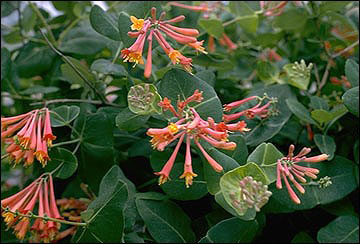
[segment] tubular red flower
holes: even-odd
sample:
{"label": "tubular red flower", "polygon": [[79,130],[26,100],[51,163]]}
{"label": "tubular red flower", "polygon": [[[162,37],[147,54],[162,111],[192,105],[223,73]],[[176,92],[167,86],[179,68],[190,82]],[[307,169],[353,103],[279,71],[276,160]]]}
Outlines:
{"label": "tubular red flower", "polygon": [[191,10],[196,12],[200,12],[209,11],[209,9],[207,5],[208,4],[204,4],[199,6],[195,6],[187,5],[176,2],[168,2],[168,5],[176,6],[179,7]]}
{"label": "tubular red flower", "polygon": [[300,199],[297,196],[291,187],[284,172],[282,172],[282,176],[284,180],[285,184],[289,194],[290,198],[294,203],[299,204],[301,203]]}
{"label": "tubular red flower", "polygon": [[228,48],[229,51],[235,50],[237,47],[237,45],[231,41],[231,40],[225,33],[223,35],[223,39],[225,43]]}
{"label": "tubular red flower", "polygon": [[199,31],[196,29],[188,28],[184,28],[173,26],[174,25],[164,23],[163,26],[167,27],[167,28],[184,35],[189,36],[193,36],[195,37],[199,35]]}
{"label": "tubular red flower", "polygon": [[246,103],[254,99],[255,99],[259,98],[256,96],[253,96],[240,100],[227,104],[223,105],[224,107],[224,111],[227,111],[228,112],[237,107],[241,106],[241,105]]}
{"label": "tubular red flower", "polygon": [[208,154],[197,140],[194,140],[196,145],[197,145],[200,150],[206,159],[216,172],[221,172],[223,170],[222,166],[218,163],[209,155]]}
{"label": "tubular red flower", "polygon": [[191,136],[187,135],[186,144],[186,155],[184,167],[184,173],[179,177],[180,179],[185,178],[185,182],[187,189],[192,183],[193,177],[195,177],[198,175],[194,173],[193,174],[192,165],[191,155],[190,142],[190,137]]}
{"label": "tubular red flower", "polygon": [[152,40],[153,30],[151,30],[148,39],[148,51],[146,64],[144,74],[145,77],[148,78],[151,76],[152,66]]}
{"label": "tubular red flower", "polygon": [[44,129],[43,134],[43,139],[47,141],[47,144],[50,148],[52,144],[52,141],[56,139],[56,135],[55,137],[52,132],[50,118],[50,114],[48,108],[46,108],[45,115]]}
{"label": "tubular red flower", "polygon": [[194,37],[188,36],[177,33],[173,31],[167,27],[163,25],[160,25],[159,29],[165,32],[168,36],[172,38],[176,41],[182,44],[186,44],[195,42],[198,40]]}
{"label": "tubular red flower", "polygon": [[184,135],[182,135],[179,140],[176,147],[171,156],[161,171],[153,174],[158,175],[160,176],[159,181],[159,185],[160,185],[164,183],[169,179],[169,175],[174,163],[178,152],[182,142],[184,138]]}
{"label": "tubular red flower", "polygon": [[183,21],[185,18],[185,16],[184,15],[180,15],[178,16],[168,20],[163,21],[163,23],[175,23]]}
{"label": "tubular red flower", "polygon": [[215,46],[216,48],[215,44],[214,37],[210,35],[208,41],[208,48],[209,52],[215,52]]}

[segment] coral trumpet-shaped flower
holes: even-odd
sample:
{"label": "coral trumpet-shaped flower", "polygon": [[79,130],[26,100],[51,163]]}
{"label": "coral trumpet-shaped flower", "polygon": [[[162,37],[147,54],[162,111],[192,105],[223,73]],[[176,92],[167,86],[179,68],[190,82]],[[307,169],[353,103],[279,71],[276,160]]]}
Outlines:
{"label": "coral trumpet-shaped flower", "polygon": [[192,169],[191,151],[190,146],[190,137],[191,136],[187,135],[186,144],[186,154],[184,168],[184,173],[179,177],[180,179],[185,178],[185,182],[187,189],[191,185],[194,177],[197,177],[197,174],[194,173]]}
{"label": "coral trumpet-shaped flower", "polygon": [[171,156],[163,168],[160,172],[156,172],[155,174],[160,176],[159,179],[159,185],[160,185],[166,182],[169,178],[170,172],[172,168],[179,150],[179,149],[184,138],[184,135],[182,135],[179,140],[176,147]]}
{"label": "coral trumpet-shaped flower", "polygon": [[50,118],[50,114],[48,109],[46,108],[45,122],[44,126],[43,139],[46,140],[48,147],[51,147],[52,143],[52,141],[56,139],[56,136],[53,135],[51,127]]}

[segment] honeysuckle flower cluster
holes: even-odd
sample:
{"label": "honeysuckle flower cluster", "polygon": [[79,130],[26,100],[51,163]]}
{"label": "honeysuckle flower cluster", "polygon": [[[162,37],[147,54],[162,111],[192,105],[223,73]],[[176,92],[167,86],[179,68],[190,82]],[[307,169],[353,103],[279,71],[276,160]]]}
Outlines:
{"label": "honeysuckle flower cluster", "polygon": [[272,194],[272,192],[268,190],[268,186],[259,181],[254,180],[252,176],[245,176],[239,183],[240,191],[238,194],[234,193],[230,193],[230,197],[232,200],[232,205],[236,208],[243,212],[250,208],[254,208],[258,213],[261,208],[268,202],[269,198]]}
{"label": "honeysuckle flower cluster", "polygon": [[341,79],[340,79],[336,77],[330,77],[330,82],[335,85],[343,85],[348,88],[352,87],[351,86],[351,84],[348,80],[346,76],[342,75],[341,74]]}
{"label": "honeysuckle flower cluster", "polygon": [[[254,106],[248,109],[243,110],[239,112],[231,114],[224,114],[223,117],[224,122],[229,122],[237,119],[241,117],[242,116],[246,116],[247,119],[252,119],[258,116],[262,119],[266,118],[277,113],[276,109],[272,106],[270,106],[274,104],[278,101],[277,100],[276,98],[272,98],[268,97],[265,93],[264,97],[255,96],[251,96],[247,98],[227,104],[224,105],[224,110],[225,112],[229,112],[234,109],[239,107],[246,103],[250,102],[251,101],[258,101],[258,103]],[[262,106],[261,105],[265,99],[268,99],[268,102]]]}
{"label": "honeysuckle flower cluster", "polygon": [[34,110],[24,114],[12,117],[1,117],[1,141],[8,145],[7,146],[6,151],[9,155],[10,160],[14,163],[14,166],[18,164],[23,160],[24,162],[24,166],[28,166],[32,164],[35,156],[44,168],[50,159],[48,153],[48,147],[52,147],[52,141],[56,139],[52,132],[50,118],[50,114],[48,108],[38,110]]}
{"label": "honeysuckle flower cluster", "polygon": [[329,155],[323,154],[316,156],[310,157],[306,157],[307,154],[311,152],[311,148],[304,147],[295,157],[294,152],[295,146],[290,144],[288,154],[287,156],[277,160],[277,175],[276,186],[278,189],[282,189],[282,179],[285,184],[290,197],[293,202],[297,204],[302,203],[290,185],[288,178],[298,191],[303,194],[305,193],[305,189],[298,181],[302,183],[307,183],[305,176],[310,177],[312,179],[317,179],[318,169],[299,165],[300,162],[305,162],[314,163],[323,161],[328,159]]}
{"label": "honeysuckle flower cluster", "polygon": [[133,62],[135,67],[136,64],[144,64],[142,56],[143,51],[146,39],[148,42],[148,48],[147,59],[145,67],[144,76],[149,79],[152,69],[152,46],[153,36],[155,38],[161,47],[168,56],[173,64],[181,64],[186,71],[191,73],[192,69],[192,59],[186,57],[178,50],[176,50],[166,41],[165,36],[173,39],[180,44],[184,44],[197,50],[203,53],[206,53],[205,48],[202,46],[204,41],[198,41],[196,37],[199,33],[198,29],[184,28],[173,26],[173,23],[182,22],[185,18],[185,16],[181,15],[168,20],[164,20],[165,12],[162,12],[158,21],[156,18],[156,8],[151,8],[151,18],[145,19],[138,19],[134,16],[129,17],[132,22],[131,29],[137,31],[133,32],[128,32],[129,37],[133,38],[137,38],[133,45],[128,48],[123,49],[121,52],[121,56],[125,62]]}
{"label": "honeysuckle flower cluster", "polygon": [[219,163],[209,155],[200,143],[201,140],[208,142],[211,145],[217,148],[228,150],[234,150],[236,147],[236,143],[227,141],[229,133],[234,131],[245,132],[249,130],[243,120],[232,124],[225,124],[224,122],[216,123],[213,118],[209,117],[205,120],[203,120],[194,108],[189,106],[189,104],[195,102],[199,103],[203,100],[202,93],[196,90],[193,94],[185,100],[177,102],[177,109],[171,104],[171,100],[165,97],[158,105],[165,111],[169,110],[178,120],[174,123],[170,123],[167,127],[159,129],[152,128],[148,129],[147,134],[152,137],[151,141],[153,148],[162,151],[171,143],[179,139],[174,151],[160,172],[156,172],[155,174],[160,176],[159,180],[159,184],[165,183],[169,178],[170,172],[174,164],[178,152],[183,141],[186,140],[186,154],[185,158],[184,171],[180,178],[185,178],[185,183],[188,188],[192,184],[193,178],[197,176],[192,169],[191,149],[190,148],[191,140],[193,140],[195,144],[200,150],[204,157],[216,172],[221,172],[223,169]]}
{"label": "honeysuckle flower cluster", "polygon": [[[181,3],[175,2],[169,2],[168,5],[170,5],[182,8],[191,10],[195,12],[202,12],[202,17],[206,19],[210,18],[210,14],[212,14],[218,17],[220,16],[220,11],[222,8],[223,3],[220,1],[206,1],[208,2],[203,2],[199,5],[198,6],[186,5]],[[230,52],[234,50],[238,47],[226,34],[227,33],[223,33],[222,37],[218,40],[220,44],[221,45],[227,47],[229,53]],[[209,35],[208,44],[208,48],[209,52],[215,52],[216,45],[214,36]]]}
{"label": "honeysuckle flower cluster", "polygon": [[[21,191],[5,199],[1,200],[2,215],[7,226],[13,228],[15,234],[18,239],[23,240],[27,232],[30,230],[32,235],[32,241],[37,242],[49,242],[54,240],[60,228],[60,224],[50,220],[45,221],[47,216],[54,219],[62,219],[57,207],[54,192],[53,182],[51,174],[44,174]],[[37,215],[32,214],[38,201]],[[31,227],[30,219],[36,218]]]}

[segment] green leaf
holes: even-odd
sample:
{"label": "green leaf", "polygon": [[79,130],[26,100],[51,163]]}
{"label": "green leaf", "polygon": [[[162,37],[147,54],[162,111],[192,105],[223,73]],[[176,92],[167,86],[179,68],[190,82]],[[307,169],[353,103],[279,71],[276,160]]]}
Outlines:
{"label": "green leaf", "polygon": [[326,123],[330,121],[334,118],[333,114],[325,110],[321,109],[317,109],[312,111],[311,112],[311,117],[321,124],[322,124]]}
{"label": "green leaf", "polygon": [[327,135],[315,134],[314,139],[314,141],[317,146],[321,152],[329,155],[328,161],[329,160],[331,160],[334,156],[334,154],[336,150],[336,144],[333,138]]}
{"label": "green leaf", "polygon": [[[315,163],[300,163],[307,167],[318,168],[320,172],[317,179],[313,181],[310,178],[306,177],[308,183],[303,185],[306,194],[301,194],[293,187],[292,187],[301,201],[301,204],[298,205],[292,202],[285,187],[280,190],[276,188],[275,184],[270,185],[269,189],[273,194],[268,203],[264,208],[266,212],[278,213],[293,212],[291,211],[310,209],[320,204],[327,204],[338,200],[344,197],[357,188],[356,172],[358,171],[358,166],[351,161],[340,156],[335,156],[331,161],[327,161],[314,164]],[[325,176],[330,177],[332,184],[324,188],[319,187],[318,181]]]}
{"label": "green leaf", "polygon": [[354,158],[356,163],[359,164],[359,139],[355,142],[353,152],[354,150]]}
{"label": "green leaf", "polygon": [[116,126],[120,129],[121,129],[129,131],[133,131],[138,129],[144,126],[144,125],[150,117],[150,115],[141,115],[133,113],[129,108],[126,108],[116,116]]}
{"label": "green leaf", "polygon": [[257,28],[258,24],[258,16],[245,2],[239,1],[231,1],[229,4],[229,9],[233,14],[237,16],[237,23],[246,31],[250,33],[256,33]]}
{"label": "green leaf", "polygon": [[133,113],[141,115],[148,115],[154,113],[162,114],[162,110],[161,108],[158,104],[162,99],[160,95],[158,94],[157,89],[153,84],[144,83],[140,83],[130,88],[127,98],[128,100],[129,108]]}
{"label": "green leaf", "polygon": [[327,111],[329,110],[329,106],[327,100],[326,100],[323,98],[316,96],[311,96],[310,99],[311,101],[309,105],[314,109],[322,109]]}
{"label": "green leaf", "polygon": [[248,156],[248,149],[246,145],[245,137],[243,135],[239,134],[234,134],[228,136],[229,141],[235,142],[237,146],[236,146],[235,150],[230,151],[228,150],[219,150],[229,156],[235,160],[241,165],[244,165]]}
{"label": "green leaf", "polygon": [[24,31],[27,32],[28,32],[33,29],[36,23],[37,17],[33,10],[32,9],[29,4],[28,4],[23,11],[22,16],[22,26]]}
{"label": "green leaf", "polygon": [[279,78],[280,72],[276,65],[270,62],[260,60],[259,62],[258,60],[256,67],[257,75],[265,84],[280,83],[281,83],[281,80]]}
{"label": "green leaf", "polygon": [[66,149],[55,147],[57,148],[52,148],[49,153],[49,156],[51,160],[45,168],[45,171],[49,172],[54,170],[58,167],[61,167],[52,175],[61,179],[65,179],[68,178],[73,175],[76,170],[78,166],[77,158],[74,156],[72,152]]}
{"label": "green leaf", "polygon": [[297,9],[289,9],[283,13],[279,16],[276,16],[273,23],[275,27],[288,31],[299,29],[303,27],[307,21],[307,16],[305,12]]}
{"label": "green leaf", "polygon": [[219,173],[215,171],[214,170],[209,164],[207,160],[203,157],[202,153],[197,149],[199,154],[200,155],[203,162],[205,181],[206,179],[208,191],[213,195],[220,191],[220,184],[219,184],[221,176],[226,172],[235,168],[239,167],[239,164],[232,158],[212,147],[205,151],[207,151],[209,155],[223,167],[223,172]]}
{"label": "green leaf", "polygon": [[91,25],[98,33],[116,41],[121,40],[116,21],[106,12],[100,7],[98,5],[94,5],[91,10],[90,13],[90,17],[89,15]]}
{"label": "green leaf", "polygon": [[346,107],[350,112],[358,117],[359,117],[359,86],[352,88],[345,92],[346,93],[342,96],[342,100],[343,100]]}
{"label": "green leaf", "polygon": [[[207,187],[207,183],[204,179],[203,171],[201,161],[197,158],[193,157],[192,161],[193,172],[199,176],[193,178],[193,184],[188,188],[186,188],[185,179],[179,179],[183,172],[185,159],[182,154],[178,154],[174,165],[171,171],[170,176],[171,180],[161,185],[162,190],[167,194],[170,198],[178,200],[196,200],[201,198],[208,193]],[[167,161],[170,157],[173,149],[169,149],[162,152],[154,151],[151,155],[150,160],[151,166],[154,172],[159,172],[163,167]]]}
{"label": "green leaf", "polygon": [[11,58],[10,53],[7,48],[3,47],[2,49],[1,47],[1,81],[6,77],[7,77],[11,70]]}
{"label": "green leaf", "polygon": [[323,14],[328,11],[341,11],[345,6],[351,2],[352,1],[330,1],[328,2],[322,2],[319,7],[319,11],[322,15]]}
{"label": "green leaf", "polygon": [[113,64],[110,60],[102,59],[98,59],[94,61],[91,66],[90,69],[97,72],[109,75],[113,75],[117,77],[126,77],[128,74],[124,67],[121,65],[114,63]]}
{"label": "green leaf", "polygon": [[209,85],[204,81],[182,70],[176,69],[171,69],[165,74],[163,78],[158,84],[158,90],[161,96],[170,99],[175,108],[179,95],[181,100],[184,100],[188,97],[192,95],[196,89],[203,92],[203,99],[201,103],[194,102],[190,104],[200,115],[203,119],[207,119],[207,117],[212,117],[216,122],[220,122],[222,119],[222,106],[220,101],[213,87]]}
{"label": "green leaf", "polygon": [[359,218],[352,216],[340,216],[331,222],[326,226],[320,229],[317,235],[317,240],[321,243],[359,243]]}
{"label": "green leaf", "polygon": [[59,89],[58,87],[48,86],[47,87],[40,85],[34,85],[20,92],[20,94],[27,95],[29,95],[39,93],[45,94],[52,93],[59,91]]}
{"label": "green leaf", "polygon": [[308,123],[316,125],[318,123],[311,118],[310,113],[305,107],[305,106],[301,104],[301,103],[294,99],[286,99],[286,103],[293,114],[301,120]]}
{"label": "green leaf", "polygon": [[247,176],[251,176],[255,181],[261,182],[265,185],[269,184],[269,180],[262,170],[254,162],[249,162],[245,165],[241,166],[226,173],[221,177],[220,181],[220,185],[221,191],[226,201],[237,213],[237,214],[241,216],[245,214],[248,209],[237,208],[234,204],[234,199],[230,196],[235,194],[235,197],[241,193],[241,189],[239,186],[240,181]]}
{"label": "green leaf", "polygon": [[102,243],[115,242],[121,242],[124,234],[124,207],[128,197],[127,185],[123,181],[119,179],[118,175],[112,173],[115,168],[111,168],[108,172],[102,179],[98,196],[94,201],[90,203],[86,211],[82,213],[82,218],[87,222],[87,226],[79,228],[73,239],[74,242],[98,242]]}
{"label": "green leaf", "polygon": [[144,221],[147,228],[149,232],[156,242],[163,243],[182,243],[193,242],[195,241],[195,237],[194,233],[191,228],[191,221],[189,217],[183,212],[183,210],[170,200],[165,200],[161,201],[157,200],[145,199],[137,196],[136,201],[136,205],[140,215]]}
{"label": "green leaf", "polygon": [[62,105],[51,110],[50,114],[51,124],[52,127],[59,127],[63,126],[68,125],[75,119],[76,119],[80,112],[80,108],[78,106],[72,105],[70,106],[66,105]]}
{"label": "green leaf", "polygon": [[275,182],[276,178],[276,168],[277,160],[285,156],[272,144],[270,143],[263,143],[256,147],[255,149],[249,156],[247,159],[247,162],[254,162],[260,166],[264,171],[269,180],[269,183]]}
{"label": "green leaf", "polygon": [[124,47],[128,48],[129,47],[134,43],[134,39],[129,37],[127,33],[130,31],[132,31],[130,27],[131,27],[132,23],[128,14],[124,12],[120,12],[118,19],[118,27],[120,39],[123,43]]}
{"label": "green leaf", "polygon": [[353,87],[359,86],[359,65],[356,63],[357,62],[351,59],[348,59],[345,64],[345,74],[347,78]]}
{"label": "green leaf", "polygon": [[2,18],[7,16],[11,14],[17,7],[19,3],[19,1],[2,1],[1,4],[1,16]]}
{"label": "green leaf", "polygon": [[[65,63],[60,66],[62,73],[69,82],[73,84],[79,84],[83,86],[84,86],[84,80],[79,75],[69,64]],[[91,73],[89,69],[82,63],[78,60],[74,58],[70,57],[68,57],[70,60],[74,65],[79,72],[89,81],[95,84],[96,80],[96,79],[95,75]]]}
{"label": "green leaf", "polygon": [[[74,127],[80,135],[81,141],[79,153],[79,174],[82,180],[90,186],[93,191],[97,191],[102,177],[114,164],[114,151],[113,128],[113,123],[109,115],[103,112],[97,112],[93,114],[86,114],[86,112],[81,111],[80,115],[74,124]],[[73,136],[77,136],[75,132]]]}
{"label": "green leaf", "polygon": [[221,21],[217,19],[200,19],[198,23],[201,28],[205,30],[209,35],[213,36],[218,39],[221,39],[223,35],[224,31],[224,29],[223,25]]}
{"label": "green leaf", "polygon": [[286,98],[293,98],[294,96],[289,86],[285,85],[272,85],[274,86],[269,86],[259,89],[252,91],[249,96],[257,95],[258,96],[263,96],[265,92],[271,97],[276,97],[278,101],[275,106],[277,111],[278,111],[278,115],[272,116],[259,122],[255,120],[247,120],[248,128],[252,130],[245,134],[247,145],[252,146],[256,146],[265,141],[268,140],[277,134],[289,119],[291,116],[291,112],[288,108],[285,102]]}
{"label": "green leaf", "polygon": [[56,54],[47,46],[45,46],[31,42],[26,43],[17,56],[14,62],[17,66],[17,70],[20,77],[28,78],[45,73],[51,68],[53,60]]}
{"label": "green leaf", "polygon": [[229,219],[221,221],[210,229],[204,237],[200,239],[199,243],[250,243],[254,239],[257,232],[259,226],[257,221],[253,220],[254,221],[244,221],[236,217],[234,217]]}

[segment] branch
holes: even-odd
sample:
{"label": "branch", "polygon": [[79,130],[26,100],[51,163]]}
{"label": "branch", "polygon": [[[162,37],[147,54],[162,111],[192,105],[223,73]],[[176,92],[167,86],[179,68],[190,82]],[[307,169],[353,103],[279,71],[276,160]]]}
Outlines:
{"label": "branch", "polygon": [[29,218],[40,218],[46,221],[51,221],[60,223],[65,224],[77,226],[86,226],[87,224],[88,223],[79,222],[75,222],[58,219],[49,217],[34,215],[36,214],[23,214],[18,212],[14,212],[2,206],[1,205],[2,210],[6,213],[7,212],[9,212],[16,216],[24,217]]}
{"label": "branch", "polygon": [[29,2],[29,6],[33,9],[35,13],[39,18],[45,27],[47,31],[52,42],[53,43],[55,44],[56,42],[55,38],[52,32],[50,27],[47,23],[45,19],[35,4],[33,4],[30,0]]}
{"label": "branch", "polygon": [[331,58],[335,58],[343,54],[344,53],[345,53],[351,49],[359,44],[359,40],[358,40],[346,48],[340,51],[339,52],[332,55],[331,54]]}
{"label": "branch", "polygon": [[331,64],[333,60],[330,58],[329,58],[324,72],[320,85],[319,83],[317,94],[320,95],[320,90],[322,89],[326,82],[328,77],[331,66]]}

